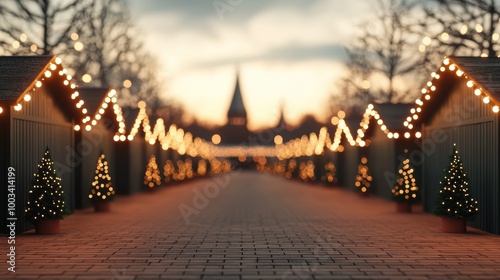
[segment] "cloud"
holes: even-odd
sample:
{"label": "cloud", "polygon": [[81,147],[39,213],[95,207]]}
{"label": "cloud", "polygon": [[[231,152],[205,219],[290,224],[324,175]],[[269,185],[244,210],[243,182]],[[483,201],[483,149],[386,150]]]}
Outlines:
{"label": "cloud", "polygon": [[224,18],[234,22],[244,23],[256,15],[264,11],[271,9],[293,9],[305,12],[310,8],[325,0],[276,0],[272,1],[262,0],[189,0],[175,1],[153,0],[143,0],[141,1],[129,0],[127,1],[134,14],[152,15],[159,14],[166,16],[173,14],[182,15],[182,18],[185,23],[198,23],[202,21],[213,20],[215,19],[220,20],[220,12],[224,13]]}
{"label": "cloud", "polygon": [[251,62],[288,62],[293,63],[312,60],[331,60],[340,62],[345,61],[346,56],[344,46],[339,44],[331,44],[307,46],[291,44],[293,45],[288,45],[278,48],[272,49],[260,54],[247,56],[240,56],[230,57],[202,62],[197,66],[204,67],[216,67],[231,64],[241,64]]}
{"label": "cloud", "polygon": [[[163,68],[160,74],[169,81],[169,90],[165,94],[183,104],[197,118],[219,123],[223,122],[234,84],[234,65],[240,64],[242,71],[242,85],[248,105],[251,127],[267,126],[270,120],[275,122],[275,108],[279,108],[280,100],[286,99],[287,114],[292,121],[307,113],[314,113],[320,118],[325,114],[323,108],[335,78],[340,75],[342,62],[345,58],[344,45],[348,43],[356,29],[356,23],[369,13],[369,0],[344,1],[318,0],[150,0],[136,1],[128,0],[133,18],[141,29],[146,31],[141,36],[149,50],[157,56]],[[221,17],[214,5],[214,1],[234,4],[232,8],[225,11]]]}

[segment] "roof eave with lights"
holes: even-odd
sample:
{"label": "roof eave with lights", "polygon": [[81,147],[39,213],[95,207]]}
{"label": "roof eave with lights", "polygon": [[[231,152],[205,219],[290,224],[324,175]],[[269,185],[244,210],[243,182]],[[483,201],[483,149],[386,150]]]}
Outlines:
{"label": "roof eave with lights", "polygon": [[[500,110],[500,102],[484,87],[475,79],[471,76],[454,61],[452,57],[445,57],[437,72],[431,73],[432,79],[427,82],[426,86],[421,90],[422,94],[415,102],[415,106],[410,110],[410,114],[404,121],[404,126],[408,128],[409,131],[415,130],[415,128],[420,126],[424,120],[422,113],[425,113],[425,108],[431,105],[434,99],[443,98],[443,96],[433,96],[435,92],[439,92],[440,90],[439,86],[445,86],[444,82],[440,81],[443,79],[442,75],[450,73],[459,79],[463,79],[463,81],[467,87],[473,89],[473,94],[482,100],[485,105],[489,105],[494,113],[498,113]],[[484,58],[477,58],[480,60]],[[430,117],[428,114],[426,118]]]}
{"label": "roof eave with lights", "polygon": [[[71,115],[77,124],[86,116],[86,109],[83,107],[84,101],[78,98],[78,92],[75,90],[77,85],[71,83],[72,77],[67,74],[67,70],[62,67],[60,58],[53,56],[33,80],[18,96],[15,100],[2,102],[8,106],[12,106],[15,111],[22,111],[23,105],[31,101],[31,95],[35,92],[37,88],[41,88],[45,83],[49,82],[56,77],[61,77],[62,81],[63,90],[72,95],[67,100],[73,100],[76,108],[70,107]],[[0,114],[3,114],[4,108],[0,107]],[[65,100],[65,96],[61,96],[61,100]],[[61,91],[57,90],[58,94]]]}

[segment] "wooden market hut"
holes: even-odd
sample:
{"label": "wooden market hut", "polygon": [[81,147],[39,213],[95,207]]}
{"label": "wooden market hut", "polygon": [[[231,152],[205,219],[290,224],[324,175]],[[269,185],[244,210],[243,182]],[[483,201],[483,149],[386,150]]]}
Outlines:
{"label": "wooden market hut", "polygon": [[[31,229],[32,225],[24,221],[24,209],[27,202],[28,194],[37,167],[44,153],[45,147],[49,148],[59,176],[62,178],[62,183],[67,199],[66,204],[71,211],[74,207],[75,183],[75,168],[78,164],[79,159],[75,151],[75,135],[74,128],[84,117],[84,111],[83,104],[75,92],[75,85],[71,84],[71,77],[66,75],[66,71],[62,68],[60,59],[53,56],[0,56],[0,145],[1,163],[0,182],[7,182],[6,174],[7,166],[15,167],[17,231],[21,232]],[[2,188],[0,196],[3,205],[6,200],[7,188]],[[0,210],[0,219],[6,221],[6,206]],[[0,230],[5,233],[6,228]]]}
{"label": "wooden market hut", "polygon": [[416,102],[414,110],[408,117],[409,124],[415,126],[422,125],[422,142],[421,151],[424,156],[422,179],[425,211],[432,211],[439,186],[444,174],[444,169],[448,167],[450,153],[455,142],[466,171],[469,176],[471,193],[479,202],[479,213],[474,221],[469,225],[496,234],[500,234],[499,138],[500,128],[499,116],[500,96],[500,58],[460,57],[449,57],[444,59],[442,65],[433,75],[426,88],[422,89],[423,94]]}
{"label": "wooden market hut", "polygon": [[[403,103],[375,103],[368,106],[365,115],[364,121],[368,126],[363,137],[368,143],[367,147],[368,167],[373,179],[371,192],[386,199],[392,199],[392,190],[396,182],[399,167],[405,156],[405,148],[408,152],[408,155],[413,155],[412,152],[419,148],[418,144],[420,139],[409,133],[404,125],[404,120],[412,108],[413,104]],[[411,163],[415,173],[414,175],[418,180],[420,176],[421,158],[417,157],[410,160],[419,160]],[[421,182],[417,181],[417,185]]]}
{"label": "wooden market hut", "polygon": [[76,134],[77,150],[81,158],[81,164],[77,167],[76,190],[76,208],[83,208],[90,207],[92,204],[88,197],[94,177],[98,159],[102,152],[104,153],[108,162],[111,177],[115,188],[119,188],[116,184],[116,176],[115,141],[125,140],[125,125],[121,109],[117,102],[115,89],[103,87],[79,87],[78,91],[87,108],[89,115],[84,125]]}

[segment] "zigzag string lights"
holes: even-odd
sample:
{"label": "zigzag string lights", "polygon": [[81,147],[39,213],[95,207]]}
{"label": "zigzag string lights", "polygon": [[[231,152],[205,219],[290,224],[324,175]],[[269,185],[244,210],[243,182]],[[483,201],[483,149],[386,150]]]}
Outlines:
{"label": "zigzag string lights", "polygon": [[328,132],[326,127],[322,127],[318,135],[316,133],[312,133],[308,136],[304,135],[300,138],[294,139],[286,143],[276,145],[276,156],[280,159],[286,159],[294,157],[307,156],[312,156],[313,154],[320,155],[323,151],[325,146],[331,146],[331,140]]}
{"label": "zigzag string lights", "polygon": [[479,85],[473,78],[469,77],[465,71],[461,69],[457,64],[455,64],[451,58],[446,57],[443,62],[437,74],[436,72],[431,73],[431,79],[422,90],[422,97],[415,101],[416,106],[410,110],[411,115],[404,121],[404,126],[408,128],[411,131],[414,127],[414,122],[419,119],[422,108],[427,101],[431,100],[433,94],[437,89],[433,81],[441,79],[440,73],[447,71],[449,71],[456,74],[456,76],[465,79],[467,87],[473,89],[473,93],[476,97],[481,98],[484,104],[490,104],[491,109],[494,113],[498,113],[500,110],[499,104],[495,104],[495,99],[485,90],[479,86]]}
{"label": "zigzag string lights", "polygon": [[[72,77],[67,74],[67,69],[63,68],[61,64],[62,60],[58,57],[53,57],[51,60],[44,68],[37,77],[32,83],[20,96],[15,105],[13,106],[14,110],[18,112],[22,110],[23,105],[31,101],[32,95],[37,93],[37,89],[42,87],[45,82],[50,79],[58,75],[64,78],[63,84],[67,87],[72,91],[71,98],[75,103],[75,107],[80,110],[85,119],[90,119],[87,115],[88,111],[84,106],[84,102],[82,99],[78,98],[79,94],[76,90],[76,84],[71,83]],[[76,124],[74,128],[76,131],[80,130],[80,125]],[[86,129],[90,131],[91,126],[87,124]],[[0,114],[3,113],[3,108],[0,107]]]}
{"label": "zigzag string lights", "polygon": [[133,126],[127,138],[131,142],[139,131],[140,126],[141,128],[141,124],[143,124],[144,131],[146,132],[150,131],[149,120],[146,110],[146,104],[143,100],[138,103],[139,112],[136,118]]}
{"label": "zigzag string lights", "polygon": [[[139,110],[140,109],[133,126],[129,134],[126,138],[130,141],[134,139],[142,125],[142,128],[145,134],[145,140],[152,145],[159,143],[164,150],[172,149],[179,152],[182,155],[186,154],[194,157],[199,156],[207,159],[213,157],[210,151],[213,145],[206,141],[198,137],[194,138],[192,134],[188,132],[187,133],[181,128],[177,128],[175,124],[171,125],[168,130],[166,130],[164,120],[160,118],[157,119],[153,129],[151,129],[149,118],[147,112],[146,104],[143,100],[138,103]],[[116,137],[114,141],[118,141]],[[122,140],[121,135],[119,140]]]}
{"label": "zigzag string lights", "polygon": [[[342,144],[342,136],[345,136],[348,144],[352,146],[366,147],[370,144],[370,140],[365,138],[365,134],[371,123],[376,123],[389,139],[397,139],[401,137],[398,132],[391,132],[384,123],[380,115],[371,103],[367,108],[360,123],[360,127],[357,131],[357,135],[354,137],[345,121],[345,113],[342,111],[338,112],[338,116],[333,117],[331,121],[337,127],[332,138],[326,127],[322,127],[318,134],[314,133],[297,138],[284,143],[279,142],[273,147],[268,147],[262,146],[258,147],[234,146],[230,147],[218,146],[211,143],[200,138],[196,137],[180,128],[177,128],[175,124],[166,129],[163,119],[159,118],[156,122],[153,129],[151,129],[148,116],[146,112],[146,105],[142,100],[138,105],[140,110],[130,133],[126,139],[132,141],[142,125],[143,130],[145,134],[145,140],[152,145],[159,143],[164,150],[172,149],[178,151],[181,155],[187,154],[193,157],[199,156],[206,159],[221,157],[277,157],[281,160],[304,156],[321,155],[326,148],[334,152],[343,152],[345,148]],[[421,137],[420,131],[413,134],[417,138]],[[403,137],[408,138],[411,136],[408,131]],[[370,122],[373,118],[377,122]]]}
{"label": "zigzag string lights", "polygon": [[[83,119],[82,122],[85,126],[86,123],[85,130],[90,131],[93,126],[97,125],[97,122],[101,120],[103,115],[108,108],[110,109],[112,108],[116,118],[119,127],[114,136],[114,141],[126,141],[125,132],[125,126],[124,119],[121,108],[117,103],[116,90],[110,90],[105,98],[100,105],[98,110],[92,120],[89,115]],[[74,130],[80,130],[80,126],[76,125]]]}
{"label": "zigzag string lights", "polygon": [[339,111],[336,117],[333,117],[331,121],[333,125],[337,126],[334,136],[333,142],[329,149],[332,151],[339,152],[343,152],[344,148],[341,144],[342,134],[344,134],[348,142],[351,146],[355,146],[356,142],[350,131],[350,130],[346,123],[344,119],[345,117],[345,112],[341,111]]}
{"label": "zigzag string lights", "polygon": [[364,146],[368,144],[365,142],[370,140],[363,140],[365,134],[369,127],[370,121],[373,117],[375,119],[376,123],[380,128],[387,136],[390,139],[397,139],[403,136],[403,137],[408,139],[413,135],[417,138],[421,138],[421,132],[418,131],[414,133],[406,132],[401,136],[398,132],[390,131],[384,123],[384,121],[381,116],[377,111],[372,104],[369,104],[363,116],[363,118],[360,124],[360,128],[358,129],[357,134],[356,143],[360,146]]}

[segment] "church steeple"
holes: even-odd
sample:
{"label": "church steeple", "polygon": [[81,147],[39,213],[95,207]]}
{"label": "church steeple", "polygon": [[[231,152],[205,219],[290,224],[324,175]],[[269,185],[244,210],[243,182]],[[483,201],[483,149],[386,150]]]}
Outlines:
{"label": "church steeple", "polygon": [[239,76],[239,71],[237,71],[235,88],[228,112],[227,117],[228,115],[228,121],[230,125],[247,125],[247,115],[245,107],[243,101],[240,87]]}
{"label": "church steeple", "polygon": [[280,118],[278,123],[278,127],[287,129],[287,123],[284,117],[284,102],[282,99],[280,106]]}

